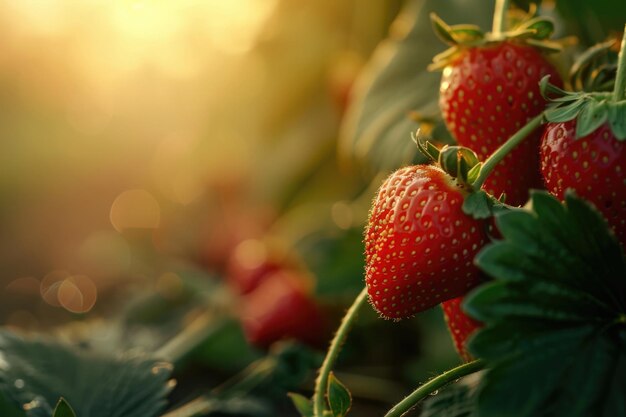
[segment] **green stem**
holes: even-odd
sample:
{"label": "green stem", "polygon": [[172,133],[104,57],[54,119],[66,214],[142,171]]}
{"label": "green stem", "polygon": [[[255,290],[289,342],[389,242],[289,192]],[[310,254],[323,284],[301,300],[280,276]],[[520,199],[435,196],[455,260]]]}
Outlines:
{"label": "green stem", "polygon": [[614,101],[623,101],[626,97],[626,26],[621,44],[618,60],[618,65],[613,94]]}
{"label": "green stem", "polygon": [[498,163],[507,155],[532,132],[541,125],[544,115],[542,113],[531,120],[504,143],[486,160],[481,168],[478,176],[476,180],[472,185],[475,190],[480,189],[489,175]]}
{"label": "green stem", "polygon": [[340,352],[342,345],[346,338],[351,326],[355,319],[360,308],[366,304],[368,297],[367,288],[364,288],[347,311],[330,345],[316,381],[314,393],[313,397],[314,417],[323,417],[326,406],[326,393],[328,385],[329,374]]}
{"label": "green stem", "polygon": [[418,388],[391,409],[384,417],[400,417],[415,406],[416,404],[429,395],[449,383],[464,376],[474,373],[481,370],[485,367],[485,363],[481,360],[475,360],[475,361],[461,365],[446,372],[432,379]]}
{"label": "green stem", "polygon": [[508,7],[509,0],[496,0],[492,30],[492,34],[496,37],[506,30],[506,19]]}

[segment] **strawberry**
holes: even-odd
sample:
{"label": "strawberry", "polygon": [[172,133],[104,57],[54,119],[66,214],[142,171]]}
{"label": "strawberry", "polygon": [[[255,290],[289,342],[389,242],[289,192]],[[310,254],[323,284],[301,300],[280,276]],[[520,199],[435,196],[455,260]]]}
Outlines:
{"label": "strawberry", "polygon": [[468,316],[462,309],[462,304],[464,297],[458,297],[441,303],[447,325],[457,351],[463,360],[468,362],[473,359],[466,347],[466,341],[474,332],[481,327],[481,323]]}
{"label": "strawberry", "polygon": [[[541,144],[541,171],[549,192],[562,199],[566,189],[571,188],[580,196],[593,203],[606,219],[622,245],[626,248],[626,54],[626,33],[621,46],[614,78],[603,76],[602,71],[590,68],[585,72],[590,75],[590,80],[579,80],[575,85],[596,91],[567,92],[549,83],[547,76],[541,82],[541,92],[553,102],[545,112],[547,122]],[[584,53],[574,67],[588,67],[597,53]],[[592,47],[589,52],[597,52],[612,47],[610,42]]]}
{"label": "strawberry", "polygon": [[326,334],[324,318],[320,309],[313,298],[309,295],[307,281],[300,271],[281,270],[267,275],[259,285],[242,299],[241,320],[245,336],[251,344],[261,347],[266,347],[278,340],[290,338],[317,346],[321,343]]}
{"label": "strawberry", "polygon": [[476,219],[464,213],[462,209],[463,203],[471,188],[433,164],[404,167],[390,175],[381,187],[371,209],[365,233],[366,267],[366,282],[371,303],[384,318],[395,319],[405,318],[432,307],[444,301],[460,296],[479,282],[480,273],[473,263],[474,256],[486,242],[485,221]]}
{"label": "strawberry", "polygon": [[[545,46],[545,39],[552,31],[551,22],[538,18],[520,22],[517,28],[509,32],[484,34],[476,27],[469,25],[448,26],[433,14],[433,23],[437,33],[453,47],[436,57],[430,69],[444,69],[441,81],[439,103],[446,126],[460,145],[474,149],[481,160],[486,158],[531,119],[543,111],[545,103],[540,94],[538,83],[546,75],[550,75],[554,83],[561,84],[557,70],[546,59],[544,55],[536,46]],[[528,189],[541,187],[538,152],[541,130],[536,130],[527,140],[505,158],[484,185],[486,191],[496,196],[506,193],[507,204],[522,205],[528,198]],[[536,30],[536,39],[519,36],[522,31]]]}
{"label": "strawberry", "polygon": [[624,247],[626,247],[626,145],[624,140],[618,140],[607,122],[587,134],[577,138],[577,119],[562,122],[548,123],[542,138],[541,149],[541,170],[548,190],[557,197],[563,199],[565,190],[571,187],[580,196],[592,202],[605,217]]}

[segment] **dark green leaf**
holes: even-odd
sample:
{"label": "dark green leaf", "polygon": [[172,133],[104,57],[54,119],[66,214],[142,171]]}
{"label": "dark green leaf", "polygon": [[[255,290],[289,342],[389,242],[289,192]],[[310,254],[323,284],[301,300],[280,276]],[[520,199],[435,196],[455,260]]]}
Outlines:
{"label": "dark green leaf", "polygon": [[332,372],[329,377],[329,381],[327,395],[329,405],[333,415],[333,417],[344,417],[348,412],[351,406],[352,398],[348,389],[337,379]]}
{"label": "dark green leaf", "polygon": [[304,417],[313,417],[313,408],[312,401],[308,398],[296,393],[289,393],[288,395],[301,416]]}
{"label": "dark green leaf", "polygon": [[[564,205],[545,192],[533,192],[532,197],[532,212],[512,211],[497,215],[497,224],[504,239],[488,246],[476,258],[477,265],[495,280],[479,287],[466,297],[464,307],[468,314],[484,322],[485,326],[472,337],[469,343],[473,355],[487,360],[489,366],[477,392],[479,417],[561,417],[613,417],[624,411],[623,385],[626,380],[626,368],[623,363],[626,352],[626,270],[624,255],[618,242],[599,213],[590,204],[567,192]],[[613,390],[614,383],[622,390]]]}
{"label": "dark green leaf", "polygon": [[[413,111],[439,119],[438,97],[441,74],[426,71],[434,56],[447,47],[439,41],[431,28],[429,13],[434,12],[450,23],[472,23],[482,27],[490,27],[493,6],[481,0],[409,0],[399,16],[388,39],[379,45],[355,86],[352,104],[347,113],[341,130],[340,151],[345,157],[366,162],[366,166],[375,170],[390,170],[410,162],[422,162],[426,159],[418,155],[415,145],[410,139],[410,133],[416,131],[421,123],[408,116]],[[443,132],[435,139],[451,141],[449,133],[438,123],[435,129]]]}
{"label": "dark green leaf", "polygon": [[436,13],[432,12],[434,13],[430,13],[430,18],[434,32],[442,41],[451,45],[455,45],[458,43],[452,35],[452,31],[451,27],[446,24],[442,19],[438,17]]}
{"label": "dark green leaf", "polygon": [[521,25],[519,29],[529,30],[533,31],[533,38],[542,40],[550,37],[554,31],[554,23],[550,20],[544,17],[536,17],[525,22]]}
{"label": "dark green leaf", "polygon": [[486,192],[481,190],[474,192],[470,193],[465,199],[462,208],[464,213],[472,216],[477,219],[483,219],[491,217],[493,213],[492,211],[493,203],[491,199]]}
{"label": "dark green leaf", "polygon": [[60,398],[57,404],[53,413],[53,417],[76,417],[74,411],[70,405],[64,398]]}
{"label": "dark green leaf", "polygon": [[24,408],[31,417],[48,417],[52,416],[54,406],[60,397],[66,398],[72,405],[78,417],[86,416],[95,417],[149,417],[157,415],[165,404],[165,398],[172,388],[170,381],[171,365],[143,357],[125,357],[111,356],[42,339],[24,339],[3,330],[0,334],[0,392],[17,405]]}

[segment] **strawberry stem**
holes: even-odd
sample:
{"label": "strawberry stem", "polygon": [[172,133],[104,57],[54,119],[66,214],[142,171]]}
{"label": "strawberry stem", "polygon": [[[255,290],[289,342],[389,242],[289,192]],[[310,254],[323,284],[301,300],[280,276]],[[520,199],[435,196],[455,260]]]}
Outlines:
{"label": "strawberry stem", "polygon": [[392,408],[384,417],[401,417],[423,399],[447,384],[460,378],[481,370],[485,367],[485,362],[479,359],[459,366],[447,371],[424,384],[419,387],[408,396]]}
{"label": "strawberry stem", "polygon": [[496,0],[492,30],[492,34],[496,37],[506,30],[506,17],[508,9],[509,0]]}
{"label": "strawberry stem", "polygon": [[313,417],[324,417],[324,411],[327,409],[326,404],[326,392],[328,387],[329,375],[336,360],[340,352],[341,348],[354,321],[360,308],[367,303],[368,297],[367,288],[364,288],[355,300],[344,316],[340,325],[331,343],[319,372],[318,378],[316,380],[315,389],[313,397]]}
{"label": "strawberry stem", "polygon": [[618,60],[618,64],[614,88],[613,95],[614,102],[621,101],[626,99],[626,26],[621,44]]}
{"label": "strawberry stem", "polygon": [[472,185],[475,190],[480,189],[489,175],[500,161],[507,155],[532,132],[541,125],[544,115],[542,113],[531,120],[512,136],[495,151],[484,163],[481,168],[477,178]]}

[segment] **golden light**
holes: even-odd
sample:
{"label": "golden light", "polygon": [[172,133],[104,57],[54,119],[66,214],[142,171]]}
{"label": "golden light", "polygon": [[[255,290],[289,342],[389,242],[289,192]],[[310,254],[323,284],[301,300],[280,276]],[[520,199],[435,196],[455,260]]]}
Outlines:
{"label": "golden light", "polygon": [[96,303],[97,297],[97,288],[91,279],[83,275],[77,275],[65,279],[58,288],[58,300],[60,305],[67,310],[73,313],[86,313],[90,311]]}
{"label": "golden light", "polygon": [[110,213],[110,220],[115,229],[119,232],[129,229],[154,229],[158,227],[160,223],[160,207],[157,201],[150,193],[145,190],[139,189],[128,190],[120,194],[115,200],[112,205]]}

